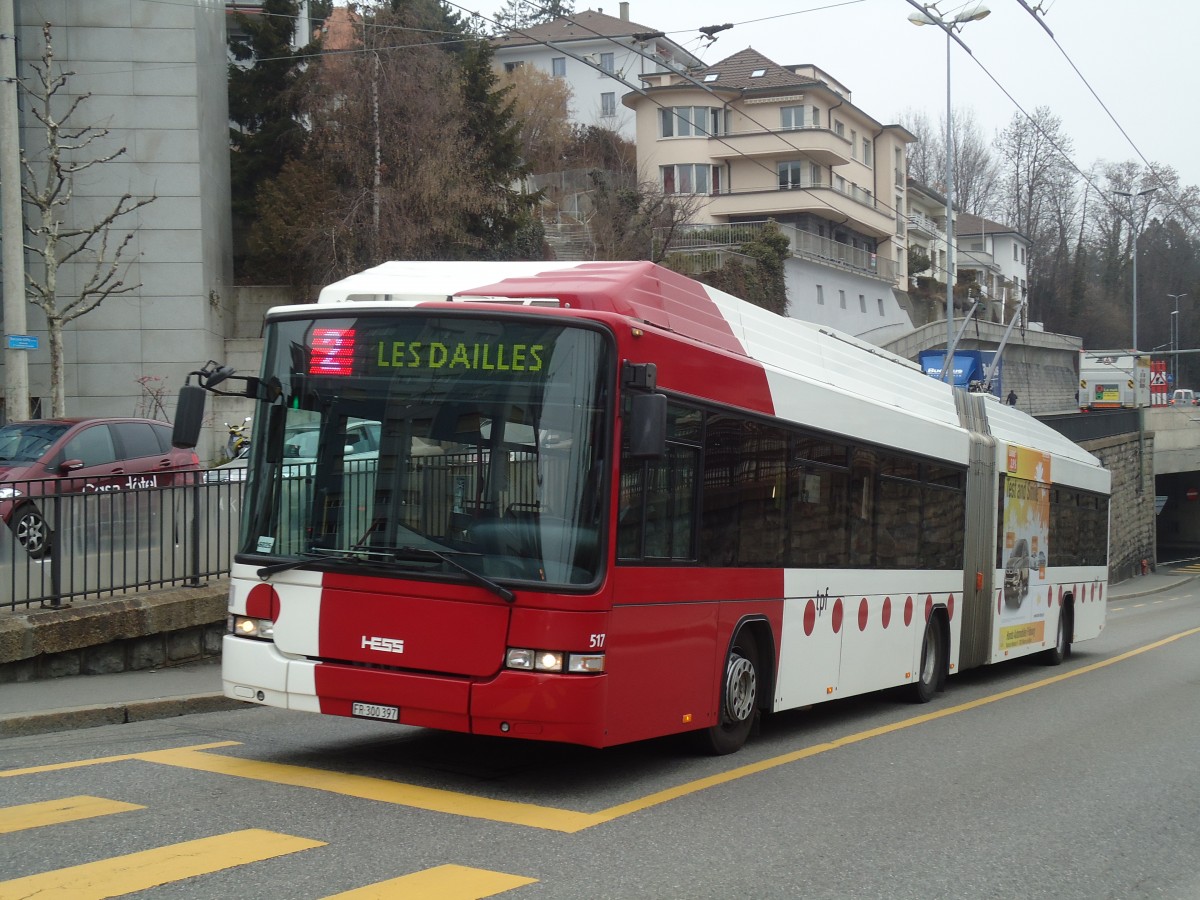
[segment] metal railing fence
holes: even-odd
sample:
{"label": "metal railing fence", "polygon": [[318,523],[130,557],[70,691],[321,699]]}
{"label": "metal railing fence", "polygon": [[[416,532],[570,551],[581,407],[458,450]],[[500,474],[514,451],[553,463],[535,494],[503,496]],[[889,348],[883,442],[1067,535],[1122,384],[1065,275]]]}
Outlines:
{"label": "metal railing fence", "polygon": [[[21,495],[0,501],[0,608],[57,607],[75,599],[96,598],[129,591],[172,586],[197,586],[206,579],[228,573],[237,540],[244,481],[188,483],[170,486],[81,493],[55,492],[61,485],[51,480],[5,484]],[[38,534],[44,535],[45,545],[38,544]]]}

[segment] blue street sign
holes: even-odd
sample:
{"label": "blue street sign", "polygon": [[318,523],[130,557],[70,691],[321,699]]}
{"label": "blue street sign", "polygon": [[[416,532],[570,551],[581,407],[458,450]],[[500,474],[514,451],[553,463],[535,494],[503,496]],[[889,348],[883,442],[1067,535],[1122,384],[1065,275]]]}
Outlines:
{"label": "blue street sign", "polygon": [[29,335],[7,335],[7,348],[12,349],[35,350],[39,349],[39,340],[37,336]]}

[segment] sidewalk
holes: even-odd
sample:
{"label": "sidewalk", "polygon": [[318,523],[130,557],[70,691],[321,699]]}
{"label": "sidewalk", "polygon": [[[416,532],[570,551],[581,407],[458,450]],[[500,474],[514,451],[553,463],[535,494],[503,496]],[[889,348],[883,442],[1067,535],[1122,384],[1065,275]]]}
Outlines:
{"label": "sidewalk", "polygon": [[[0,738],[170,717],[193,713],[245,708],[250,705],[222,696],[220,660],[209,660],[176,667],[124,672],[108,675],[82,675],[0,685]],[[1178,588],[1200,576],[1200,565],[1194,573],[1185,569],[1163,570],[1110,586],[1106,597],[1110,604]]]}

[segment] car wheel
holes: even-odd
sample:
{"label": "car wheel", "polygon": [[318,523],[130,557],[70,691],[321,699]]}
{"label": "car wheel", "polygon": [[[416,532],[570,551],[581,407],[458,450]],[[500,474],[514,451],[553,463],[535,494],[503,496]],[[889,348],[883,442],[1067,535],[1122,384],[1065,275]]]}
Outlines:
{"label": "car wheel", "polygon": [[48,555],[50,548],[50,531],[46,521],[38,509],[30,503],[18,509],[13,517],[11,526],[17,541],[26,551],[30,557],[37,559]]}

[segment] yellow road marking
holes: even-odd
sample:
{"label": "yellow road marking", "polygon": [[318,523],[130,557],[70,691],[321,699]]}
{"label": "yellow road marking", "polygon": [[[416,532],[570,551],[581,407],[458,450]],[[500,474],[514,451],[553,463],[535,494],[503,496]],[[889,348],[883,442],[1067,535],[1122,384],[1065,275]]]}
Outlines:
{"label": "yellow road marking", "polygon": [[[131,759],[233,776],[310,788],[365,799],[481,819],[567,833],[575,833],[707,789],[834,750],[975,709],[1111,666],[1199,633],[1198,626],[1107,659],[971,701],[804,748],[671,787],[594,813],[588,813],[473,796],[461,793],[303,767],[215,755],[201,751],[237,744],[232,742],[132,754],[90,762]],[[28,769],[0,774],[31,774],[44,769]]]}
{"label": "yellow road marking", "polygon": [[[89,759],[24,768],[20,769],[0,770],[0,777],[9,777],[58,771],[123,761],[136,760],[141,758],[142,753],[133,753],[106,757]],[[223,741],[192,746],[188,749],[197,750],[213,749],[240,745],[238,741]]]}
{"label": "yellow road marking", "polygon": [[249,829],[217,836],[190,841],[12,880],[0,882],[0,900],[36,897],[40,900],[96,900],[124,895],[193,877],[326,845],[322,842],[258,829]]}
{"label": "yellow road marking", "polygon": [[395,900],[398,896],[410,900],[478,900],[530,884],[536,883],[536,879],[456,865],[445,865],[330,896],[324,900]]}
{"label": "yellow road marking", "polygon": [[353,775],[312,768],[197,752],[189,748],[175,750],[153,751],[139,755],[143,761],[226,775],[325,791],[337,794],[432,811],[572,833],[595,824],[589,814],[523,803],[485,798],[441,789],[429,788],[365,776]]}
{"label": "yellow road marking", "polygon": [[82,795],[54,800],[27,804],[0,809],[0,834],[12,833],[18,831],[124,812],[144,809],[144,806]]}

